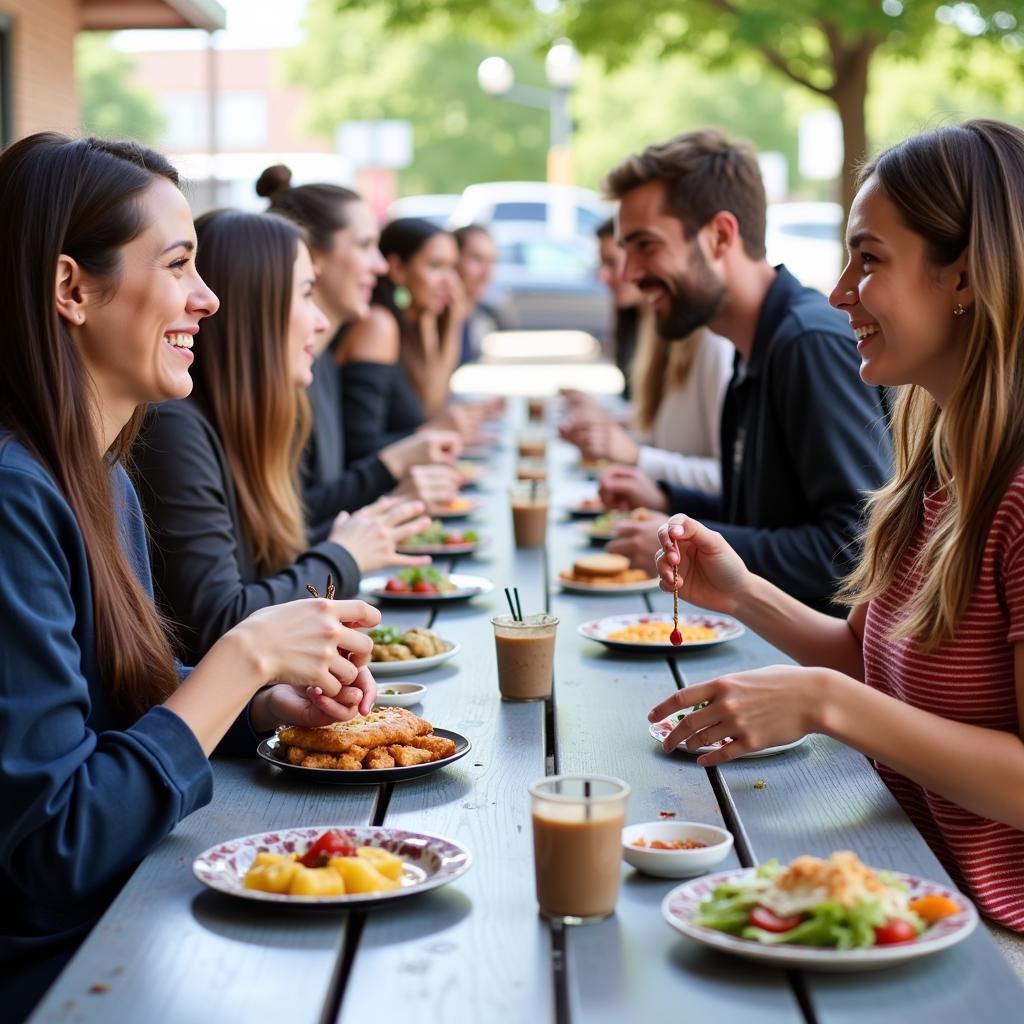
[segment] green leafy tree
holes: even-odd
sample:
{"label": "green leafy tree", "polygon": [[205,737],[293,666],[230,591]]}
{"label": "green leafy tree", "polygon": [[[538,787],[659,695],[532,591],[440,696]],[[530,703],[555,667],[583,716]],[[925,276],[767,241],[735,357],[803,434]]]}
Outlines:
{"label": "green leafy tree", "polygon": [[[752,55],[776,73],[833,105],[841,118],[844,151],[841,184],[842,200],[847,209],[852,199],[856,166],[867,152],[866,107],[871,66],[879,53],[912,57],[921,53],[935,36],[944,33],[957,39],[959,53],[966,53],[971,41],[1003,41],[1012,48],[1023,40],[1024,6],[1019,0],[976,0],[972,3],[945,4],[927,0],[787,0],[785,4],[767,0],[567,0],[542,4],[525,0],[333,0],[339,11],[375,9],[386,12],[386,25],[399,28],[439,22],[464,33],[477,28],[509,34],[524,32],[538,38],[538,24],[545,22],[549,35],[564,31],[583,52],[600,55],[612,66],[626,62],[643,42],[652,42],[662,55],[689,54],[710,69],[729,67]],[[539,15],[538,8],[552,11],[551,15]]]}
{"label": "green leafy tree", "polygon": [[[455,36],[435,24],[419,31],[396,34],[384,26],[384,18],[374,11],[336,15],[332,0],[313,0],[306,14],[306,43],[285,57],[285,77],[307,88],[306,119],[308,127],[332,139],[336,126],[346,120],[403,119],[412,123],[415,161],[399,175],[403,193],[458,192],[474,181],[532,179],[544,177],[547,145],[547,117],[544,112],[494,100],[479,90],[475,74],[480,61],[491,52],[486,45]],[[543,71],[533,51],[524,49],[514,55],[526,81],[543,81]]]}
{"label": "green leafy tree", "polygon": [[152,94],[130,80],[136,66],[132,58],[111,48],[109,33],[79,33],[76,43],[76,72],[81,100],[83,127],[89,132],[101,136],[132,139],[152,145],[159,139],[165,123]]}

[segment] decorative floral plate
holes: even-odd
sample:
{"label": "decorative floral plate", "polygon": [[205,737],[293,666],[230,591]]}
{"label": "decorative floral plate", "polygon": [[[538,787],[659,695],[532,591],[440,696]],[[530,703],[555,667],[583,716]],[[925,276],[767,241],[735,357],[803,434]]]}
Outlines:
{"label": "decorative floral plate", "polygon": [[940,920],[915,939],[909,942],[859,949],[844,950],[794,945],[768,945],[690,923],[701,903],[711,896],[716,886],[741,880],[753,874],[756,868],[736,869],[700,878],[676,887],[665,896],[661,906],[663,917],[672,927],[701,944],[746,958],[779,966],[822,971],[850,972],[892,966],[948,948],[968,937],[978,924],[978,915],[972,903],[956,889],[911,875],[895,872],[891,873],[907,886],[912,900],[928,894],[940,894],[961,906],[961,913]]}
{"label": "decorative floral plate", "polygon": [[671,613],[645,613],[604,617],[583,623],[577,628],[581,636],[603,644],[611,649],[635,652],[649,651],[664,654],[711,646],[735,639],[743,635],[746,629],[734,618],[716,613],[702,613],[679,615],[679,626],[702,627],[711,629],[716,635],[712,638],[695,641],[685,641],[678,647],[674,647],[667,639],[664,643],[609,639],[610,635],[633,626],[651,623],[672,623]]}
{"label": "decorative floral plate", "polygon": [[[322,825],[279,830],[232,839],[204,851],[193,862],[193,873],[200,882],[224,894],[258,902],[317,907],[321,906],[358,909],[389,903],[445,885],[462,875],[470,867],[472,858],[468,851],[448,839],[424,833],[374,827],[353,827]],[[243,879],[259,851],[284,854],[304,851],[325,832],[334,827],[356,845],[380,847],[402,858],[405,863],[400,888],[389,892],[363,893],[313,897],[264,892],[245,888]]]}

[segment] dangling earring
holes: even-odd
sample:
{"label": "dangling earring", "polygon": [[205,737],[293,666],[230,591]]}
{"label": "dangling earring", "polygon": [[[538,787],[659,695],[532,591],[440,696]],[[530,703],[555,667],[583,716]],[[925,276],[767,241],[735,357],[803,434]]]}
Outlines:
{"label": "dangling earring", "polygon": [[955,317],[959,317],[965,314],[966,309],[961,303],[957,303],[953,309],[953,314]]}
{"label": "dangling earring", "polygon": [[404,310],[408,308],[411,304],[412,298],[409,289],[404,286],[400,285],[395,287],[393,295],[393,301],[398,308]]}

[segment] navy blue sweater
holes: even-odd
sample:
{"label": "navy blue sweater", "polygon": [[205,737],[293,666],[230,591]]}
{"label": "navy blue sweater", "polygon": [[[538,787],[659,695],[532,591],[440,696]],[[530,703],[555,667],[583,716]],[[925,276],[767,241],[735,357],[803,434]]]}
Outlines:
{"label": "navy blue sweater", "polygon": [[[158,705],[126,728],[115,713],[97,663],[91,581],[81,532],[70,506],[40,463],[8,435],[0,446],[0,788],[0,901],[4,907],[0,929],[0,1005],[5,1020],[18,1020],[38,998],[123,884],[131,870],[182,818],[211,800],[212,768],[190,728],[174,713]],[[145,534],[138,500],[122,468],[115,468],[112,481],[120,516],[123,546],[144,588],[152,594]]]}
{"label": "navy blue sweater", "polygon": [[662,484],[674,512],[683,512],[722,534],[751,570],[814,608],[843,616],[849,610],[830,603],[838,581],[852,569],[859,554],[858,541],[866,492],[881,486],[891,474],[892,450],[882,390],[865,385],[859,375],[860,358],[846,316],[831,308],[820,293],[802,285],[782,266],[761,308],[748,363],[739,359],[724,400],[721,425],[722,496]]}

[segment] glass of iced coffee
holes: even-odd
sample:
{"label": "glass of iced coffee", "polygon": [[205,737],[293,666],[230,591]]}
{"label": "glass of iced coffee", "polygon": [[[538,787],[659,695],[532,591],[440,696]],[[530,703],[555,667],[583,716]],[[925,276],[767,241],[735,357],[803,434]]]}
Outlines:
{"label": "glass of iced coffee", "polygon": [[506,615],[496,616],[490,620],[494,628],[499,686],[502,698],[511,701],[528,701],[545,699],[551,695],[556,631],[559,620],[553,615],[542,613],[526,615],[519,619]]}
{"label": "glass of iced coffee", "polygon": [[621,836],[630,786],[620,779],[600,775],[547,776],[530,785],[534,846],[536,892],[541,914],[547,918],[571,925],[595,923],[614,913],[621,875]]}
{"label": "glass of iced coffee", "polygon": [[533,422],[543,421],[545,413],[546,403],[544,398],[537,396],[527,398],[527,415],[529,420]]}
{"label": "glass of iced coffee", "polygon": [[538,481],[514,485],[510,491],[514,538],[517,547],[543,547],[546,540],[549,500],[549,492],[546,484]]}
{"label": "glass of iced coffee", "polygon": [[532,434],[530,435],[521,435],[517,440],[517,452],[520,458],[543,458],[546,453],[547,439],[541,435]]}

